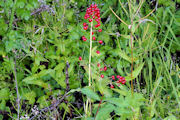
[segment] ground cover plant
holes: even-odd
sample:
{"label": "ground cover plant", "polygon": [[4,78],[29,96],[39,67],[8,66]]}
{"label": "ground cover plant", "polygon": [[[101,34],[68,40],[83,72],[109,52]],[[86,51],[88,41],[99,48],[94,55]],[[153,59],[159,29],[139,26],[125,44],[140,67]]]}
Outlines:
{"label": "ground cover plant", "polygon": [[179,65],[180,56],[178,56],[180,49],[179,28],[180,22],[179,0],[93,0],[28,0],[1,0],[0,3],[0,99],[0,120],[9,120],[13,119],[22,120],[67,120],[71,119],[94,120],[167,120],[176,120],[180,119],[180,70]]}

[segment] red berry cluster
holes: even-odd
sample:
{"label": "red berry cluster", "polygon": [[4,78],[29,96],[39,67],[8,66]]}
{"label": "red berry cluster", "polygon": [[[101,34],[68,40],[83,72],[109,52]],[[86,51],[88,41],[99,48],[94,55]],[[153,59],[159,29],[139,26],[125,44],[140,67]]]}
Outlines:
{"label": "red berry cluster", "polygon": [[[120,83],[124,85],[126,82],[125,78],[121,76],[117,75],[115,79],[115,76],[113,74],[111,77],[114,82],[116,78],[119,79],[115,82],[119,83],[120,86]],[[113,86],[111,83],[110,88],[114,88],[114,84]]]}
{"label": "red berry cluster", "polygon": [[[97,28],[100,27],[101,24],[100,23],[101,20],[100,15],[100,11],[96,4],[92,4],[88,9],[87,7],[86,13],[84,17],[85,20],[88,20],[88,22],[93,22],[93,20],[95,20],[97,24],[93,27]],[[88,23],[83,23],[83,28],[84,30],[88,30],[89,26]],[[83,41],[86,41],[87,39],[84,35],[82,38]],[[99,40],[99,44],[103,44],[103,41],[101,40]],[[101,32],[102,32],[102,29],[100,29],[96,31]],[[91,39],[96,40],[96,38],[94,35],[93,37],[93,38]],[[92,34],[93,36],[94,34],[94,33],[93,31]]]}
{"label": "red berry cluster", "polygon": [[[94,26],[93,27],[97,28],[101,25],[100,22],[101,20],[100,15],[100,11],[96,4],[92,4],[88,9],[87,7],[86,13],[84,17],[85,20],[89,20],[87,21],[90,22],[90,23],[94,21],[95,19],[95,23],[96,22],[98,23]],[[88,24],[90,24],[85,22],[83,24],[83,28],[84,30],[88,30],[89,26]],[[82,40],[85,41],[87,41],[87,38],[84,36],[82,36]],[[98,44],[103,44],[103,41],[101,40],[97,41],[100,43]],[[92,40],[96,40],[96,37],[94,36],[92,36]],[[96,31],[101,32],[102,32],[102,29],[99,29]],[[97,50],[96,53],[99,54],[100,54],[100,51]],[[80,62],[82,59],[82,57],[79,57]],[[94,32],[90,33],[93,35],[94,35]]]}
{"label": "red berry cluster", "polygon": [[92,22],[94,18],[97,23],[95,26],[96,28],[100,26],[100,22],[101,18],[100,17],[100,11],[96,4],[93,5],[93,3],[88,9],[87,7],[86,13],[84,17],[84,19],[88,19],[89,22]]}

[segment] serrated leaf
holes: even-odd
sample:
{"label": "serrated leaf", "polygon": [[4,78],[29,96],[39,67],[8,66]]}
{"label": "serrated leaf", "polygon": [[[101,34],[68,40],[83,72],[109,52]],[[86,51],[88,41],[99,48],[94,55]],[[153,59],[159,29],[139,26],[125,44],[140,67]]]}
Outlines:
{"label": "serrated leaf", "polygon": [[[22,81],[25,82],[27,84],[32,84],[40,86],[46,88],[44,89],[48,89],[48,84],[44,82],[42,81],[44,80],[38,79],[34,79],[30,77],[26,78]],[[29,80],[30,79],[32,80]]]}
{"label": "serrated leaf", "polygon": [[46,69],[48,70],[43,70],[38,73],[37,76],[40,77],[44,76],[53,72],[55,72],[51,69]]}
{"label": "serrated leaf", "polygon": [[8,88],[3,88],[5,89],[1,89],[0,92],[0,100],[8,100],[9,99],[9,95],[10,93]]}
{"label": "serrated leaf", "polygon": [[107,101],[109,103],[116,105],[120,107],[128,107],[128,103],[127,105],[124,101],[126,101],[122,98],[106,98],[102,101]]}
{"label": "serrated leaf", "polygon": [[125,77],[126,81],[130,81],[132,79],[135,79],[140,73],[144,65],[144,63],[141,64],[134,70],[132,74],[132,78],[131,78],[131,74],[129,74],[129,75]]}
{"label": "serrated leaf", "polygon": [[96,93],[89,87],[84,87],[86,88],[82,88],[81,91],[83,94],[84,94],[88,97],[95,100],[100,100],[99,96],[96,94],[98,93]]}
{"label": "serrated leaf", "polygon": [[119,53],[119,56],[131,63],[132,59],[128,56],[127,57],[126,53],[121,50]]}
{"label": "serrated leaf", "polygon": [[110,104],[105,104],[107,105],[102,106],[102,108],[100,108],[98,114],[97,112],[96,120],[106,120],[111,117],[110,114],[115,108],[114,105]]}
{"label": "serrated leaf", "polygon": [[26,95],[23,96],[25,96],[27,100],[29,100],[30,105],[31,104],[34,104],[36,95],[37,94],[33,91],[29,92],[24,94]]}

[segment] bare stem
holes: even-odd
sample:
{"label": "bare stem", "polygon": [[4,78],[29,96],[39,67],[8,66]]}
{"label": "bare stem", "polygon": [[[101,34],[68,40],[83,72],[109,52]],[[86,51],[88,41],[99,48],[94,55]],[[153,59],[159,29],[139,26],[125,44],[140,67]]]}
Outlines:
{"label": "bare stem", "polygon": [[[89,54],[89,86],[91,86],[91,63],[92,49],[92,35],[93,29],[92,31],[93,23],[94,22],[91,22],[90,35],[90,47],[89,51],[90,49]],[[86,116],[88,111],[88,105],[91,113],[91,102],[89,98],[88,98],[86,102]]]}
{"label": "bare stem", "polygon": [[90,35],[90,48],[89,61],[89,86],[91,86],[91,61],[92,47],[92,34],[93,30],[92,32],[93,22],[91,22]]}
{"label": "bare stem", "polygon": [[133,41],[132,30],[131,32],[131,36],[130,34],[131,38],[131,55],[132,59],[130,60],[132,60],[131,65],[131,88],[132,96],[134,91],[133,88],[134,90],[133,85]]}
{"label": "bare stem", "polygon": [[131,21],[130,32],[131,30],[130,35],[131,49],[131,59],[132,57],[131,62],[131,89],[132,97],[134,92],[133,83],[133,32],[132,34],[133,30],[132,32],[133,22],[133,17],[131,9],[132,5],[131,7],[131,0],[127,2],[129,3],[129,8]]}
{"label": "bare stem", "polygon": [[95,116],[94,119],[95,120],[96,117],[98,113],[100,106],[102,102],[103,96],[105,95],[102,95],[102,97],[99,103],[97,111]]}
{"label": "bare stem", "polygon": [[16,59],[15,57],[14,64],[14,74],[16,86],[17,99],[17,103],[18,109],[17,111],[18,115],[17,120],[19,120],[20,106],[20,101],[18,87],[17,79],[16,68]]}

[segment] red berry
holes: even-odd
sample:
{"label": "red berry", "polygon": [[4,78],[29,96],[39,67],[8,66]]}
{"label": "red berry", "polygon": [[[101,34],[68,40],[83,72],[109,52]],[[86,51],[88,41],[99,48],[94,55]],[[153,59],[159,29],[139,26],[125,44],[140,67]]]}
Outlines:
{"label": "red berry", "polygon": [[84,23],[83,22],[83,26],[86,26],[88,24]]}
{"label": "red berry", "polygon": [[115,76],[113,74],[112,79],[115,80]]}
{"label": "red berry", "polygon": [[94,32],[92,32],[92,35],[94,35]]}
{"label": "red berry", "polygon": [[107,69],[106,65],[105,67],[104,65],[104,71],[108,70]]}
{"label": "red berry", "polygon": [[99,29],[98,32],[102,32],[102,29]]}
{"label": "red berry", "polygon": [[96,40],[96,37],[93,37],[93,40]]}
{"label": "red berry", "polygon": [[119,81],[118,79],[117,83],[121,83],[120,79]]}
{"label": "red berry", "polygon": [[104,42],[101,40],[98,42],[101,44]]}
{"label": "red berry", "polygon": [[103,68],[100,68],[100,71],[103,71]]}
{"label": "red berry", "polygon": [[97,8],[97,6],[98,5],[94,4],[94,8]]}
{"label": "red berry", "polygon": [[84,19],[87,19],[87,16],[85,16]]}
{"label": "red berry", "polygon": [[99,25],[95,25],[95,28],[99,27],[97,26]]}
{"label": "red berry", "polygon": [[100,54],[100,51],[96,51],[97,54]]}
{"label": "red berry", "polygon": [[118,75],[115,77],[119,78],[122,77]]}
{"label": "red berry", "polygon": [[101,78],[104,78],[104,75],[102,73]]}
{"label": "red berry", "polygon": [[120,82],[118,83],[122,83],[122,79],[117,80]]}
{"label": "red berry", "polygon": [[82,39],[86,38],[84,37],[86,36],[82,36]]}
{"label": "red berry", "polygon": [[97,66],[100,67],[100,63],[98,63]]}
{"label": "red berry", "polygon": [[123,85],[126,83],[126,80],[125,80],[121,82]]}
{"label": "red berry", "polygon": [[100,20],[98,19],[94,20],[97,22]]}
{"label": "red berry", "polygon": [[89,28],[86,26],[84,26],[83,29],[86,30]]}
{"label": "red berry", "polygon": [[87,41],[87,38],[83,38],[83,41]]}
{"label": "red berry", "polygon": [[89,22],[92,22],[92,19],[89,19]]}
{"label": "red berry", "polygon": [[114,88],[114,84],[113,86],[111,83],[110,88]]}
{"label": "red berry", "polygon": [[81,55],[79,58],[80,62],[82,59]]}
{"label": "red berry", "polygon": [[95,16],[92,16],[93,19],[95,19]]}
{"label": "red berry", "polygon": [[122,80],[124,78],[121,76],[118,78]]}

